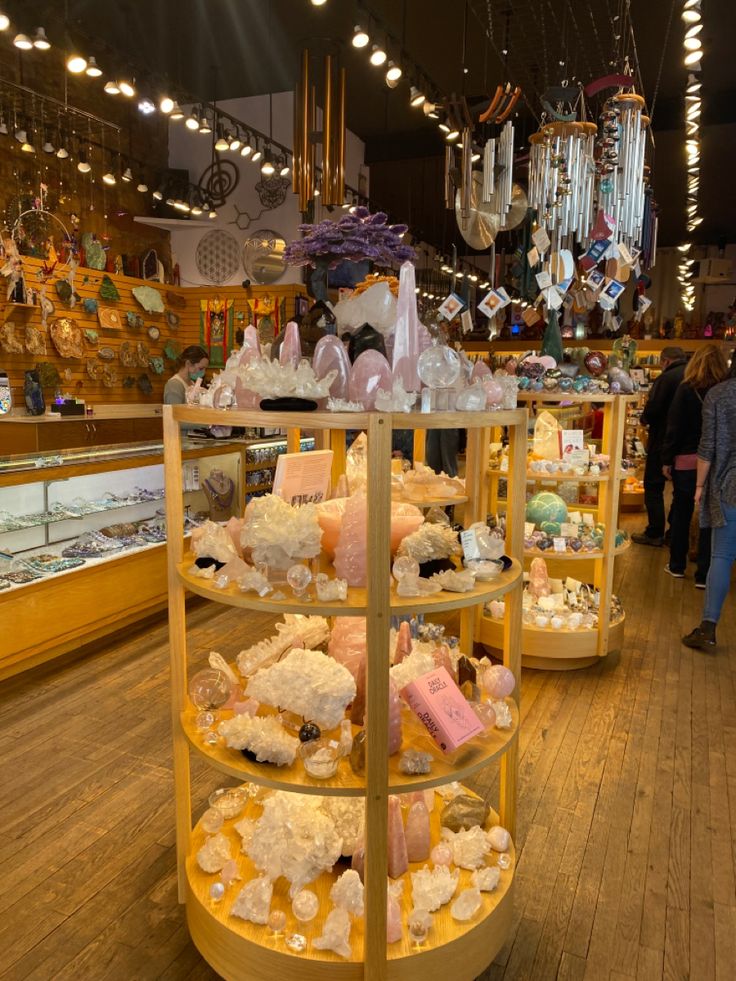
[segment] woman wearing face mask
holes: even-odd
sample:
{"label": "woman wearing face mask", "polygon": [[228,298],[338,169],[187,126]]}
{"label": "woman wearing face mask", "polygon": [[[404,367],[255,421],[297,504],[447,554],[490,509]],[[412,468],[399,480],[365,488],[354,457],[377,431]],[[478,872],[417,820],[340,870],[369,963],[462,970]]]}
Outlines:
{"label": "woman wearing face mask", "polygon": [[209,356],[205,349],[197,345],[192,345],[183,350],[177,361],[177,371],[166,383],[164,389],[163,404],[187,404],[187,389],[195,383],[197,379],[202,379],[209,362]]}

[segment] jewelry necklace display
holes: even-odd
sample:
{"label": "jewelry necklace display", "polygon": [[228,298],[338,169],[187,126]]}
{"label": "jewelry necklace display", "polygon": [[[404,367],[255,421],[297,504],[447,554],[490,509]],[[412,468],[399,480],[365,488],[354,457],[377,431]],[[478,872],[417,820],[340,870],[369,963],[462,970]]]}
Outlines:
{"label": "jewelry necklace display", "polygon": [[219,520],[222,513],[230,517],[231,506],[233,501],[235,486],[233,480],[219,470],[213,470],[203,482],[203,488],[209,504],[211,520]]}

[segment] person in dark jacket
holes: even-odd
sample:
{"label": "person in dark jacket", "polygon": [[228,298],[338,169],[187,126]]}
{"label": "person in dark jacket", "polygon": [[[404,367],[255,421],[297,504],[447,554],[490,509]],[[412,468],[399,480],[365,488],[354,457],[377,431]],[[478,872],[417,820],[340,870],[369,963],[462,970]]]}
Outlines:
{"label": "person in dark jacket", "polygon": [[662,469],[661,451],[666,431],[668,412],[676,391],[684,376],[686,359],[681,347],[665,347],[660,355],[661,375],[654,381],[641,418],[641,423],[649,428],[644,479],[644,498],[648,516],[648,524],[643,533],[632,534],[632,540],[638,544],[660,546],[664,544],[665,526],[664,492],[665,478]]}
{"label": "person in dark jacket", "polygon": [[[676,390],[667,418],[667,426],[661,453],[664,477],[672,480],[673,488],[672,508],[670,513],[671,527],[670,560],[665,569],[673,578],[684,578],[688,559],[690,525],[695,501],[697,450],[701,435],[703,402],[707,393],[712,387],[725,379],[728,373],[728,364],[718,344],[708,343],[696,352],[686,366],[683,381]],[[696,587],[704,589],[710,561],[710,529],[700,529],[695,580]]]}

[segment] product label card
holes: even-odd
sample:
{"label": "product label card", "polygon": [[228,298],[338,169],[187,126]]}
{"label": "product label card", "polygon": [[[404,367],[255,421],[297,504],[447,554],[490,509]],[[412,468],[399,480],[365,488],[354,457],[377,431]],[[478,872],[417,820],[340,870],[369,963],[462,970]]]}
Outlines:
{"label": "product label card", "polygon": [[578,525],[571,522],[566,523],[561,523],[561,535],[566,538],[572,538],[577,537],[578,533]]}
{"label": "product label card", "polygon": [[538,285],[541,290],[547,289],[552,286],[552,281],[549,271],[544,270],[536,274],[536,280]]}
{"label": "product label card", "polygon": [[478,308],[486,317],[491,318],[502,308],[503,304],[496,290],[490,290],[478,305]]}
{"label": "product label card", "polygon": [[444,318],[450,321],[459,314],[465,304],[461,297],[454,293],[450,293],[446,298],[439,308],[439,311]]}
{"label": "product label card", "polygon": [[624,243],[618,243],[617,250],[618,248],[618,254],[620,259],[623,264],[629,266],[633,263],[633,259],[632,255],[627,247]]}
{"label": "product label card", "polygon": [[535,530],[535,522],[525,522],[524,527],[524,531],[525,537],[530,537]]}
{"label": "product label card", "polygon": [[578,525],[582,522],[582,516],[580,512],[576,511],[572,511],[568,513],[568,518],[570,523]]}
{"label": "product label card", "polygon": [[476,533],[474,529],[469,529],[460,532],[460,540],[463,551],[464,558],[468,560],[480,559],[480,551]]}
{"label": "product label card", "polygon": [[594,516],[590,513],[587,512],[582,515],[583,520],[583,524],[589,527],[593,527],[595,523]]}
{"label": "product label card", "polygon": [[533,242],[539,252],[543,253],[547,252],[550,246],[550,240],[546,230],[544,227],[540,227],[531,236]]}
{"label": "product label card", "polygon": [[565,537],[553,537],[553,551],[560,553],[566,552],[567,544]]}
{"label": "product label card", "polygon": [[563,429],[559,431],[559,438],[560,452],[563,458],[567,458],[574,450],[584,450],[584,430],[571,430]]}
{"label": "product label card", "polygon": [[540,257],[538,249],[535,246],[527,252],[527,258],[529,266],[532,267],[538,264]]}
{"label": "product label card", "polygon": [[473,322],[471,314],[469,310],[464,310],[461,315],[461,325],[463,333],[470,333],[473,328]]}
{"label": "product label card", "polygon": [[307,503],[319,503],[327,499],[329,490],[333,457],[333,450],[320,450],[310,452],[283,454],[278,457],[273,486],[273,493],[292,505],[299,505]]}
{"label": "product label card", "polygon": [[500,298],[503,307],[507,305],[512,301],[506,290],[502,287],[498,287],[495,291],[496,295]]}

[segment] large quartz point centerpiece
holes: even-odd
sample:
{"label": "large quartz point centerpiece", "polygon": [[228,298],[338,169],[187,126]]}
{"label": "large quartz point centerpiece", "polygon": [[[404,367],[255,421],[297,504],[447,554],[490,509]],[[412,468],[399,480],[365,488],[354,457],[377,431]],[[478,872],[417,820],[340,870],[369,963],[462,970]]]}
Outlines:
{"label": "large quartz point centerpiece", "polygon": [[412,263],[406,262],[401,266],[392,362],[393,378],[401,381],[406,392],[418,392],[421,388],[421,382],[417,369],[418,358],[429,343],[428,331],[419,321],[416,299],[415,269]]}

